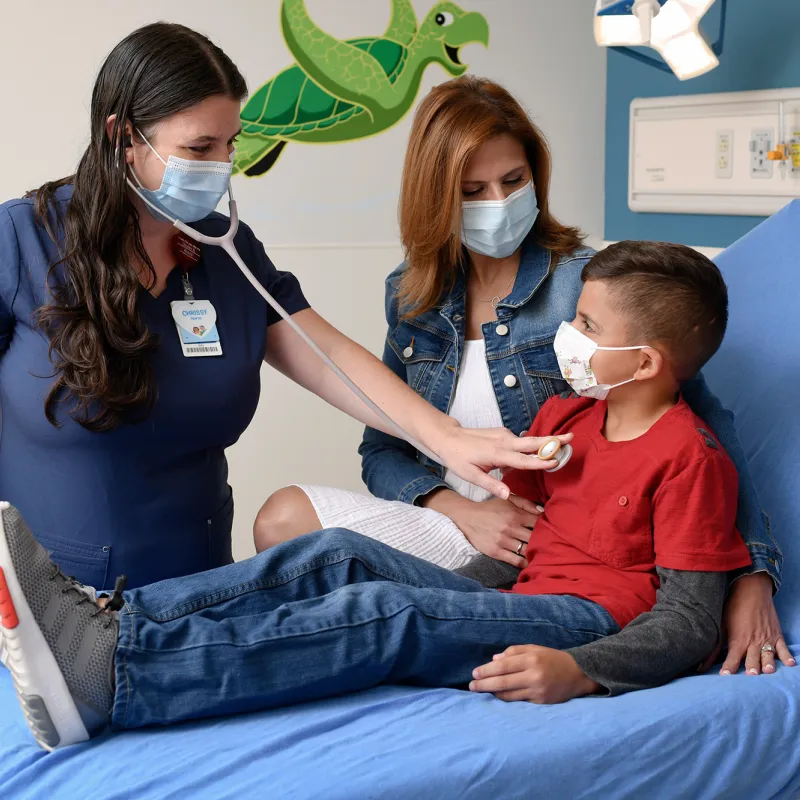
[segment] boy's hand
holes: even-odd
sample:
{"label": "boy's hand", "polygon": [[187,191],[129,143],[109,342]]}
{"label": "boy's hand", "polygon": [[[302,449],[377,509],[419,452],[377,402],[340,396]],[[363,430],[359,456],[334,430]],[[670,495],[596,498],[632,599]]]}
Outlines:
{"label": "boy's hand", "polygon": [[573,698],[594,693],[600,690],[599,685],[585,675],[571,655],[562,651],[535,645],[512,646],[502,653],[494,656],[493,661],[474,670],[470,690],[476,692],[488,692],[505,701],[522,700],[539,704],[551,704],[564,702]]}

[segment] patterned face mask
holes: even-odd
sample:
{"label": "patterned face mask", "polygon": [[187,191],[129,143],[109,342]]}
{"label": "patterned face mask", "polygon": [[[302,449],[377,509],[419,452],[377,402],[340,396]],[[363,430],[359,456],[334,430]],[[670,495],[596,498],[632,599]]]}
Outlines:
{"label": "patterned face mask", "polygon": [[554,341],[554,348],[561,373],[564,379],[578,395],[603,400],[607,397],[611,389],[632,382],[634,378],[611,385],[598,383],[591,367],[591,359],[596,350],[626,351],[643,349],[649,345],[618,347],[606,347],[597,345],[594,341],[579,331],[568,322],[562,322]]}

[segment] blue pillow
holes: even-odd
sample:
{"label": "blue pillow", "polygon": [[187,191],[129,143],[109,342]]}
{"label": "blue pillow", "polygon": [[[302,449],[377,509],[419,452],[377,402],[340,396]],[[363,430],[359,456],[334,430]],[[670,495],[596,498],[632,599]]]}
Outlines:
{"label": "blue pillow", "polygon": [[728,331],[719,352],[703,370],[711,388],[733,415],[763,507],[770,517],[772,531],[784,554],[782,588],[775,600],[788,644],[800,644],[800,449],[800,200],[795,200],[721,253],[716,260],[728,286],[730,310]]}

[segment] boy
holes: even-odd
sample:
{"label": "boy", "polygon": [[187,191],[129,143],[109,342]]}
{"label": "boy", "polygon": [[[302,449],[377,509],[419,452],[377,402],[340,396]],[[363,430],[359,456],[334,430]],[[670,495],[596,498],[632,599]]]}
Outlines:
{"label": "boy", "polygon": [[[716,266],[698,253],[677,245],[625,242],[601,252],[584,268],[584,288],[573,324],[563,324],[554,343],[562,373],[582,399],[551,399],[539,413],[531,433],[574,432],[572,457],[562,469],[546,474],[513,473],[506,478],[512,491],[546,503],[527,550],[529,564],[510,593],[501,593],[344,530],[308,535],[231,566],[138,589],[112,598],[106,610],[56,569],[14,510],[6,505],[0,515],[0,627],[26,716],[38,741],[48,749],[79,741],[109,724],[121,729],[250,711],[335,695],[393,681],[432,686],[462,686],[507,700],[557,702],[592,693],[612,694],[664,683],[702,661],[717,644],[728,571],[750,564],[749,554],[734,527],[737,481],[733,465],[679,396],[679,387],[713,355],[723,338],[727,316],[727,292]],[[647,614],[657,602],[672,613]]]}

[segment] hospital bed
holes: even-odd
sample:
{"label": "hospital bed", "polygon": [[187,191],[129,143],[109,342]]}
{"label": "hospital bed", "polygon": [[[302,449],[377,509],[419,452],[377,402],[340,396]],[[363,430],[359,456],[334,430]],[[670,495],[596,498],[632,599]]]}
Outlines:
{"label": "hospital bed", "polygon": [[[249,797],[359,800],[363,798],[434,798],[440,800],[551,798],[800,798],[800,668],[778,668],[776,675],[720,677],[715,673],[682,679],[666,687],[610,699],[587,698],[552,707],[502,703],[490,697],[456,691],[390,687],[288,709],[103,738],[48,755],[36,746],[19,712],[8,673],[0,668],[0,797],[16,800],[51,798],[245,798]],[[728,337],[706,372],[711,387],[734,414],[763,503],[786,558],[782,590],[776,599],[788,644],[800,645],[800,418],[800,326],[797,315],[800,280],[800,201],[795,201],[718,256],[718,262],[729,284],[731,313]]]}

